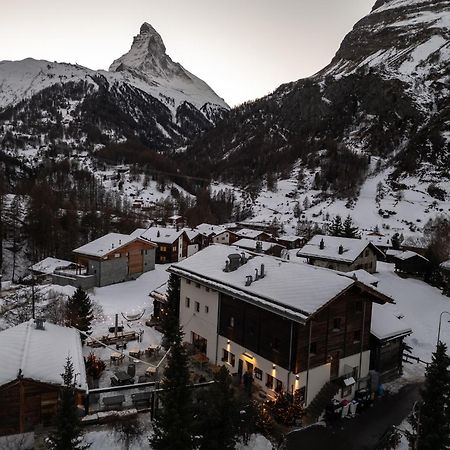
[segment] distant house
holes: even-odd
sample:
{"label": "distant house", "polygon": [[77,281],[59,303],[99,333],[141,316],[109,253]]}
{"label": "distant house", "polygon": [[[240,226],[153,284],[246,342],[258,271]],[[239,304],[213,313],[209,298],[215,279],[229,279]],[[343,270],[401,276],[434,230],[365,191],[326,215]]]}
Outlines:
{"label": "distant house", "polygon": [[63,382],[61,375],[64,371],[67,356],[70,356],[74,367],[75,381],[77,393],[77,403],[81,406],[84,402],[84,395],[87,389],[85,367],[79,333],[74,329],[47,323],[43,324],[39,319],[35,322],[31,320],[0,332],[0,400],[0,435],[23,433],[31,431],[38,425],[46,426],[51,424],[56,414],[60,389]]}
{"label": "distant house", "polygon": [[448,260],[443,262],[439,265],[442,276],[444,285],[443,289],[443,293],[446,295],[450,297],[450,260]]}
{"label": "distant house", "polygon": [[153,290],[150,294],[150,296],[153,300],[153,318],[157,320],[161,319],[161,314],[164,313],[164,309],[167,302],[167,291],[168,283],[164,283],[164,284]]}
{"label": "distant house", "polygon": [[202,236],[196,229],[190,228],[184,228],[180,231],[184,231],[186,233],[188,240],[187,257],[191,256],[197,252],[202,248]]}
{"label": "distant house", "polygon": [[423,277],[427,272],[429,268],[430,263],[428,259],[421,255],[413,251],[404,251],[394,257],[395,267],[395,271],[408,275],[419,276]]}
{"label": "distant house", "polygon": [[402,367],[404,346],[403,342],[404,338],[413,332],[401,319],[399,319],[388,310],[374,303],[372,310],[371,334],[370,343],[371,356],[370,361],[370,370],[376,370],[380,375],[380,381],[384,383],[402,375]]}
{"label": "distant house", "polygon": [[379,249],[384,252],[388,251],[387,250],[392,248],[392,242],[390,236],[387,236],[381,233],[376,231],[372,231],[363,236],[363,239],[365,239],[369,241],[373,244]]}
{"label": "distant house", "polygon": [[297,256],[307,258],[308,264],[344,272],[348,272],[360,269],[363,269],[370,273],[376,272],[377,256],[384,259],[384,254],[373,244],[369,241],[365,240],[321,235],[316,235],[302,248],[297,252]]}
{"label": "distant house", "polygon": [[185,220],[183,216],[176,214],[174,214],[168,218],[171,224],[172,225],[176,227],[183,227],[185,223]]}
{"label": "distant house", "polygon": [[237,233],[233,231],[226,229],[224,229],[224,230],[216,234],[212,239],[212,243],[218,243],[228,245],[230,245],[239,240],[239,237]]}
{"label": "distant house", "polygon": [[276,242],[288,249],[293,249],[302,247],[306,243],[306,239],[304,237],[296,236],[288,236],[287,235],[280,237],[276,238]]}
{"label": "distant house", "polygon": [[243,228],[236,232],[236,235],[240,238],[244,238],[256,240],[261,241],[267,241],[271,239],[272,238],[271,234],[267,233],[268,232],[247,228]]}
{"label": "distant house", "polygon": [[385,252],[386,256],[386,261],[389,263],[395,263],[395,257],[403,253],[403,250],[389,249]]}
{"label": "distant house", "polygon": [[188,247],[190,243],[186,232],[182,230],[176,230],[175,228],[153,227],[145,229],[136,229],[130,236],[137,236],[141,239],[156,244],[156,263],[161,264],[177,262],[187,257],[188,255]]}
{"label": "distant house", "polygon": [[[202,243],[201,248],[204,248],[213,243],[213,238],[218,235],[226,231],[226,229],[222,226],[209,224],[207,223],[202,223],[194,229],[199,232],[202,237]],[[227,244],[227,242],[223,242],[221,243]]]}
{"label": "distant house", "polygon": [[277,243],[261,241],[257,241],[250,239],[240,239],[234,243],[235,246],[243,249],[256,252],[279,257],[282,251],[285,247]]}
{"label": "distant house", "polygon": [[[155,254],[156,244],[137,236],[114,233],[110,233],[78,248],[73,251],[77,261],[77,264],[86,268],[86,272],[83,276],[90,277],[92,286],[104,286],[137,278],[143,273],[154,269],[155,265]],[[76,274],[67,274],[67,284],[71,284],[70,277],[77,278]],[[64,273],[61,273],[58,284],[62,284],[64,280]]]}

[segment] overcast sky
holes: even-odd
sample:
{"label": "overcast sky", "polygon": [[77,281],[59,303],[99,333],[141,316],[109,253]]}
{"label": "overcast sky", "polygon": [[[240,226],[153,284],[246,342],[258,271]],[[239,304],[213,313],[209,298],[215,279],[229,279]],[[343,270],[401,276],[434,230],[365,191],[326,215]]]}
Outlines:
{"label": "overcast sky", "polygon": [[0,60],[17,60],[29,57],[54,61],[76,63],[94,69],[107,69],[113,60],[129,50],[133,36],[137,34],[142,23],[148,21],[160,33],[173,60],[179,62],[187,69],[204,80],[231,105],[265,95],[283,83],[311,75],[328,64],[338,48],[342,39],[359,19],[369,12],[376,0],[136,0],[0,0]]}

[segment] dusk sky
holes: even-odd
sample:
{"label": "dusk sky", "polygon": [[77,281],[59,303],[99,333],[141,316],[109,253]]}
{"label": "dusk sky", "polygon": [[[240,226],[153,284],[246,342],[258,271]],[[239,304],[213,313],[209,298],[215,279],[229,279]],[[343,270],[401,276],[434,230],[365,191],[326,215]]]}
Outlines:
{"label": "dusk sky", "polygon": [[376,0],[246,0],[165,0],[130,0],[126,1],[110,0],[18,0],[11,2],[1,0],[0,26],[0,60],[17,60],[29,57],[54,61],[76,63],[94,69],[107,69],[113,60],[129,50],[133,36],[137,34],[142,23],[149,22],[160,33],[173,60],[179,62],[187,69],[204,80],[231,105],[265,95],[283,83],[311,75],[329,63],[345,34],[349,32],[357,21],[370,11]]}

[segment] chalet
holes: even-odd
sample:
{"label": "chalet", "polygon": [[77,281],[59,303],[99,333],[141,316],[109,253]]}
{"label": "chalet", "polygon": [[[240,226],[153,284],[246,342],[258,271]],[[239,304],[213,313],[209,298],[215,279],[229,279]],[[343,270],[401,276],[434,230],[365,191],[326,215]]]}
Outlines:
{"label": "chalet", "polygon": [[69,281],[65,284],[71,284],[70,279],[72,276],[76,281],[83,277],[89,277],[91,285],[100,287],[137,278],[143,273],[154,269],[155,265],[155,250],[157,246],[153,243],[139,237],[116,233],[110,233],[72,251],[74,252],[78,265],[86,268],[86,273],[79,275],[60,272],[56,280],[59,284],[63,284],[65,278]]}
{"label": "chalet", "polygon": [[401,273],[414,276],[420,276],[422,277],[428,272],[430,264],[429,260],[423,256],[413,251],[404,251],[394,257],[395,267],[395,271]]}
{"label": "chalet", "polygon": [[53,275],[59,271],[73,271],[76,273],[81,273],[82,267],[71,261],[63,260],[51,257],[48,257],[43,260],[29,267],[30,272],[41,281],[53,282]]}
{"label": "chalet", "polygon": [[161,313],[163,313],[165,306],[167,302],[167,290],[168,284],[167,282],[155,289],[150,293],[150,296],[153,300],[153,318],[157,320],[161,319]]}
{"label": "chalet", "polygon": [[236,378],[240,378],[244,372],[251,371],[258,387],[269,396],[281,390],[291,392],[299,390],[307,406],[328,382],[333,388],[332,396],[351,398],[358,387],[363,385],[369,371],[370,354],[369,345],[373,302],[381,304],[393,301],[375,289],[351,277],[317,267],[287,261],[270,256],[251,254],[235,246],[212,245],[186,260],[171,266],[168,271],[180,277],[180,325],[184,328],[185,340],[204,353],[213,364],[226,365]]}
{"label": "chalet", "polygon": [[444,294],[450,297],[450,260],[448,260],[443,262],[439,265],[443,281],[443,294]]}
{"label": "chalet", "polygon": [[243,249],[259,253],[280,257],[282,251],[285,247],[277,243],[261,241],[257,241],[250,239],[240,239],[234,243],[235,246]]}
{"label": "chalet", "polygon": [[363,236],[363,239],[370,241],[373,244],[379,249],[384,252],[388,251],[387,250],[392,248],[392,242],[390,236],[387,236],[382,233],[375,231],[373,231],[368,233]]}
{"label": "chalet", "polygon": [[236,232],[226,229],[224,229],[224,230],[216,234],[212,239],[212,243],[223,244],[230,245],[239,240],[239,237]]}
{"label": "chalet", "polygon": [[31,431],[38,425],[50,425],[55,417],[60,389],[63,382],[61,375],[64,371],[67,357],[71,358],[76,376],[77,401],[79,405],[83,405],[84,397],[87,387],[85,367],[79,333],[74,329],[43,322],[39,318],[35,321],[31,320],[0,332],[0,358],[2,362],[0,366],[0,435],[17,434]]}
{"label": "chalet", "polygon": [[380,381],[384,383],[392,380],[402,374],[402,366],[404,346],[403,339],[412,333],[412,330],[404,323],[402,319],[397,318],[394,314],[385,307],[373,304],[372,315],[370,346],[371,355],[370,362],[370,369],[378,372],[380,377]]}
{"label": "chalet", "polygon": [[[213,225],[206,223],[202,223],[195,228],[200,234],[202,237],[202,243],[201,248],[205,248],[213,242],[213,238],[218,235],[226,231],[226,229],[222,226],[217,225]],[[229,243],[224,240],[224,241],[220,243],[227,244]]]}
{"label": "chalet", "polygon": [[365,240],[321,235],[316,235],[302,248],[297,252],[297,256],[307,258],[308,263],[315,266],[322,267],[344,272],[347,272],[359,269],[363,269],[370,273],[376,272],[377,256],[384,259],[384,254],[374,245],[370,242]]}
{"label": "chalet", "polygon": [[180,230],[185,232],[188,240],[187,257],[188,257],[194,254],[199,251],[202,247],[202,236],[196,229],[190,228],[182,228],[184,229]]}
{"label": "chalet", "polygon": [[289,236],[286,235],[281,237],[276,238],[276,242],[281,245],[288,249],[300,248],[306,244],[306,240],[304,237],[296,236],[293,235]]}
{"label": "chalet", "polygon": [[175,227],[179,227],[180,228],[184,226],[185,222],[185,220],[183,216],[176,214],[175,214],[171,216],[167,219],[169,220],[171,225]]}
{"label": "chalet", "polygon": [[130,236],[137,236],[145,241],[156,244],[156,263],[161,264],[176,262],[182,260],[188,256],[189,239],[185,231],[173,228],[155,227],[151,227],[146,229],[136,229]]}
{"label": "chalet", "polygon": [[243,238],[256,240],[261,241],[267,241],[271,239],[272,235],[266,232],[252,229],[248,228],[244,228],[237,231],[236,232],[236,236],[237,234],[238,238]]}

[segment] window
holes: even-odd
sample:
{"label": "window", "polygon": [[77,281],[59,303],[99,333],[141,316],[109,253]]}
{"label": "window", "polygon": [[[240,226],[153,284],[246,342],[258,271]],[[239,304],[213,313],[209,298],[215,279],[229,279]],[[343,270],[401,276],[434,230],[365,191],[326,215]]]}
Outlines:
{"label": "window", "polygon": [[146,256],[148,254],[148,250],[146,248],[145,253]]}
{"label": "window", "polygon": [[160,255],[160,262],[165,262],[166,260],[166,256],[162,255]]}
{"label": "window", "polygon": [[283,384],[280,380],[276,379],[275,380],[275,390],[278,394],[279,393],[281,392],[283,388]]}
{"label": "window", "polygon": [[335,318],[333,321],[333,331],[339,331],[341,328],[341,318]]}
{"label": "window", "polygon": [[266,387],[270,388],[268,389],[273,389],[274,377],[273,378],[270,374],[266,374]]}
{"label": "window", "polygon": [[120,258],[121,256],[121,254],[119,253],[115,253],[114,256],[116,258]]}
{"label": "window", "polygon": [[188,308],[190,308],[190,298],[188,297],[186,297],[185,302],[185,306]]}
{"label": "window", "polygon": [[191,284],[191,280],[186,279],[188,280],[185,281],[187,282],[185,283],[190,285]]}
{"label": "window", "polygon": [[225,349],[223,349],[222,363],[223,362],[228,362],[229,356],[229,352]]}
{"label": "window", "polygon": [[353,343],[357,343],[361,341],[361,330],[356,330],[358,331],[354,331],[353,336]]}
{"label": "window", "polygon": [[233,368],[235,365],[235,355],[231,353],[229,355],[229,363]]}
{"label": "window", "polygon": [[160,246],[160,251],[162,252],[166,252],[167,250],[167,246],[163,245]]}
{"label": "window", "polygon": [[234,328],[235,324],[235,320],[233,316],[230,316],[229,321],[229,327]]}
{"label": "window", "polygon": [[311,355],[315,355],[317,351],[317,344],[316,342],[312,342],[311,344],[310,342],[310,353]]}
{"label": "window", "polygon": [[200,305],[198,301],[195,301],[195,311],[198,312],[200,311]]}
{"label": "window", "polygon": [[352,372],[352,376],[357,382],[358,378],[359,370],[359,366],[355,366],[357,367],[354,367]]}
{"label": "window", "polygon": [[175,244],[172,248],[172,251],[175,252],[177,251],[177,247]]}
{"label": "window", "polygon": [[233,367],[235,366],[235,355],[225,349],[223,349],[222,363],[223,362],[225,362],[229,364]]}
{"label": "window", "polygon": [[208,314],[209,312],[209,306],[207,305],[205,305],[205,313]]}
{"label": "window", "polygon": [[347,387],[343,387],[342,390],[342,395],[340,396],[344,397],[348,396],[352,394],[352,385],[351,385]]}
{"label": "window", "polygon": [[262,380],[262,376],[263,374],[262,370],[258,369],[260,368],[255,368],[254,371],[254,375],[256,379],[261,380]]}

